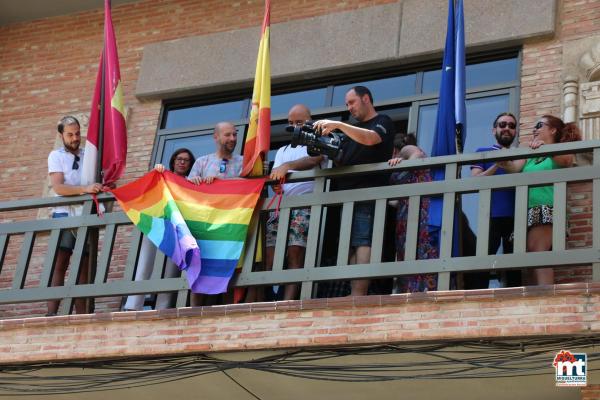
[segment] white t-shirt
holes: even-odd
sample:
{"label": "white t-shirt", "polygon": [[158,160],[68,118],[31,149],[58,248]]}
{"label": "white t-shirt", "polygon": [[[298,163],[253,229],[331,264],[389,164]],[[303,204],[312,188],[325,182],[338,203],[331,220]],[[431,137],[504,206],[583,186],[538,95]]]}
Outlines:
{"label": "white t-shirt", "polygon": [[[80,168],[74,170],[73,167],[75,157],[73,154],[67,151],[63,147],[52,151],[48,157],[48,173],[62,172],[64,177],[64,184],[74,186],[79,186],[81,182],[82,160],[83,162],[84,149],[81,148],[78,156],[80,159],[78,163]],[[69,215],[81,215],[82,207],[81,205],[76,205],[72,206],[62,206],[54,208],[52,211],[56,213],[66,213]],[[55,196],[59,196],[53,190],[52,192]]]}
{"label": "white t-shirt", "polygon": [[[306,146],[301,146],[293,147],[290,145],[286,145],[286,146],[279,148],[275,157],[273,168],[276,168],[284,163],[294,161],[308,156],[307,150]],[[314,186],[314,181],[304,181],[306,182],[285,183],[283,186],[284,195],[299,195],[313,192]],[[321,163],[321,168],[325,168],[327,162],[325,158]],[[290,170],[290,172],[294,172],[294,170]]]}

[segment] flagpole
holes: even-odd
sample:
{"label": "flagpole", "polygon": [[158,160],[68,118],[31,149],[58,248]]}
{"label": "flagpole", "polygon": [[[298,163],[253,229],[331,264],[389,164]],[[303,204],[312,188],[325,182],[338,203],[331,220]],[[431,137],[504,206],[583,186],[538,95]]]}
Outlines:
{"label": "flagpole", "polygon": [[102,177],[102,166],[103,154],[104,134],[105,110],[105,86],[106,64],[106,46],[104,45],[102,57],[102,74],[100,94],[100,113],[99,117],[98,140],[98,153],[96,171],[96,177],[95,181],[101,183],[103,182]]}

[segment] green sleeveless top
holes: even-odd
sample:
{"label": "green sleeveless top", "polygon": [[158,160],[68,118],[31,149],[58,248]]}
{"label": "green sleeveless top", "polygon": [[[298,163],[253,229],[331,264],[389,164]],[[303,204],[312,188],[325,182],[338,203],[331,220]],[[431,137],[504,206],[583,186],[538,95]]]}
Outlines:
{"label": "green sleeveless top", "polygon": [[[528,208],[530,208],[542,205],[553,206],[553,185],[547,185],[549,186],[534,187],[529,189],[528,200]],[[550,157],[545,157],[541,159],[537,158],[529,158],[523,168],[522,172],[532,172],[557,169],[562,168]]]}

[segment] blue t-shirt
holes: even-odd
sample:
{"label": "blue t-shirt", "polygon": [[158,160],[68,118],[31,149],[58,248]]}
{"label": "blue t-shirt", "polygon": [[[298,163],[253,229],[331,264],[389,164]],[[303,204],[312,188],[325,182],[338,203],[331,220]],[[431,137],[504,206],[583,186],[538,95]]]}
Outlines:
{"label": "blue t-shirt", "polygon": [[[493,190],[491,197],[491,218],[504,217],[514,217],[515,199],[515,193],[514,189],[500,189],[498,190]],[[493,166],[495,162],[486,162],[480,163],[473,164],[473,167],[481,168],[484,171]],[[478,148],[475,152],[482,152],[500,150],[501,146],[495,145],[492,147],[486,147]],[[507,174],[505,170],[498,167],[494,175],[500,175]]]}

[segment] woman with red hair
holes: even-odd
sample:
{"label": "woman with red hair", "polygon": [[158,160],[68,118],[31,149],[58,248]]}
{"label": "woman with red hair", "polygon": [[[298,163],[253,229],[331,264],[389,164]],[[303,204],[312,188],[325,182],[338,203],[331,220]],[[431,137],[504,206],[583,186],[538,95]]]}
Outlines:
{"label": "woman with red hair", "polygon": [[[554,193],[552,185],[538,187],[529,188],[528,200],[527,231],[527,252],[548,251],[552,249],[553,197]],[[529,145],[532,149],[536,149],[545,144],[563,143],[581,140],[581,132],[575,123],[564,123],[561,119],[551,115],[544,115],[536,123],[533,130],[533,139]],[[532,172],[570,167],[574,160],[574,154],[559,155],[500,162],[498,164],[508,172]],[[538,268],[533,271],[533,284],[554,284],[554,272],[552,268]]]}

